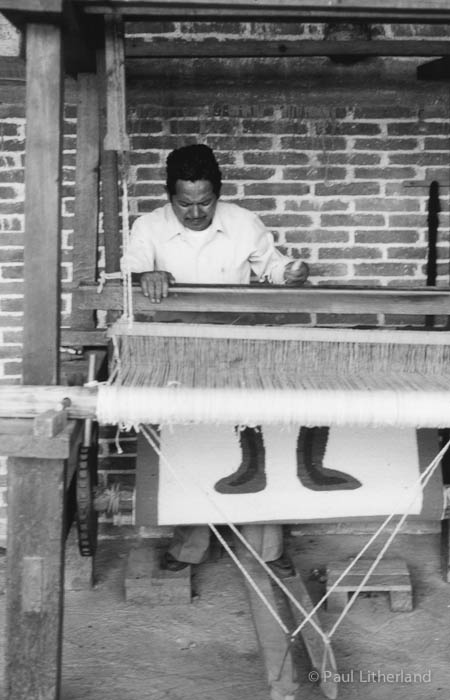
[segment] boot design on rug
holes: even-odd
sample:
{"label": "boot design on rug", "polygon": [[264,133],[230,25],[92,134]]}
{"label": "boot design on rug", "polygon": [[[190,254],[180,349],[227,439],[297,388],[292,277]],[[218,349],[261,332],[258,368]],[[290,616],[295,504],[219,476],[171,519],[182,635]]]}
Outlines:
{"label": "boot design on rug", "polygon": [[265,450],[262,432],[259,426],[255,428],[236,428],[239,438],[240,445],[242,453],[242,461],[240,467],[232,474],[219,480],[214,487],[217,492],[224,494],[242,494],[255,493],[263,490],[266,486],[265,455]]}
{"label": "boot design on rug", "polygon": [[323,461],[328,440],[329,428],[325,427],[306,428],[302,427],[299,432],[297,443],[297,475],[302,485],[314,491],[343,490],[359,489],[362,485],[359,480],[350,475],[340,471],[323,467]]}

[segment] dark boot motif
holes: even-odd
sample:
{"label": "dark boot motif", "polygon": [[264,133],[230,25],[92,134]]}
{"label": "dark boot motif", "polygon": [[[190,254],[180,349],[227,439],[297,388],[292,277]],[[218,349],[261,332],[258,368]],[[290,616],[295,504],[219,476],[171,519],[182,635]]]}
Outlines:
{"label": "dark boot motif", "polygon": [[254,428],[235,429],[239,436],[239,440],[242,452],[242,461],[240,467],[232,474],[219,480],[214,487],[217,492],[224,494],[242,494],[255,493],[263,490],[266,486],[265,459],[265,450],[262,432],[259,426]]}
{"label": "dark boot motif", "polygon": [[323,461],[328,440],[329,428],[325,427],[306,428],[302,427],[299,432],[297,443],[297,474],[302,485],[314,491],[347,490],[355,489],[362,486],[361,482],[352,476],[340,471],[323,467]]}

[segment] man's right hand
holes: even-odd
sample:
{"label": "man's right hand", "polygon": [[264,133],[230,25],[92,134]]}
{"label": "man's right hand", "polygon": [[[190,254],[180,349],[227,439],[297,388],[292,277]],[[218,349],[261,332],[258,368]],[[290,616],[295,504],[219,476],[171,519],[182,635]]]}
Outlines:
{"label": "man's right hand", "polygon": [[168,290],[170,285],[175,283],[175,280],[172,274],[166,271],[141,272],[140,281],[141,289],[144,295],[149,298],[152,303],[159,303],[162,298],[166,298],[168,295]]}

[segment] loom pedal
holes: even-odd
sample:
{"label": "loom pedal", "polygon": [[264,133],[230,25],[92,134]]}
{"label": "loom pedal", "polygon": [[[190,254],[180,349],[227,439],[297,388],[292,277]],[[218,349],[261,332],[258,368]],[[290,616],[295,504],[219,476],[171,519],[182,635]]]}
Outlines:
{"label": "loom pedal", "polygon": [[[360,591],[365,593],[388,592],[390,599],[390,609],[394,612],[405,612],[413,610],[412,586],[409,571],[405,562],[400,559],[388,559],[380,561],[376,568]],[[346,605],[350,594],[356,591],[373,561],[372,559],[360,559],[329,596],[327,600],[327,611],[332,612],[340,612]],[[349,565],[349,560],[331,562],[327,568],[327,591],[331,588]]]}
{"label": "loom pedal", "polygon": [[173,572],[161,569],[159,561],[159,550],[152,544],[142,544],[130,551],[125,574],[125,595],[127,602],[138,604],[161,605],[178,605],[191,603],[191,565],[178,572]]}

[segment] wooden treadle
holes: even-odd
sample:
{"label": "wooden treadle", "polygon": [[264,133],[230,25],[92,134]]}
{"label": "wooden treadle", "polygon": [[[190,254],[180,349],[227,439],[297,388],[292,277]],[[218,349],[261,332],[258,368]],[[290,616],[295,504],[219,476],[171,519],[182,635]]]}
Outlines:
{"label": "wooden treadle", "polygon": [[[362,588],[360,592],[388,592],[390,599],[390,607],[393,612],[413,610],[412,589],[409,571],[405,562],[401,559],[383,559],[377,566]],[[348,600],[349,594],[354,592],[359,586],[369,568],[373,563],[374,559],[360,559],[329,596],[327,600],[327,611],[339,612],[343,609]],[[329,562],[327,569],[327,593],[329,591],[348,566],[351,560]]]}

